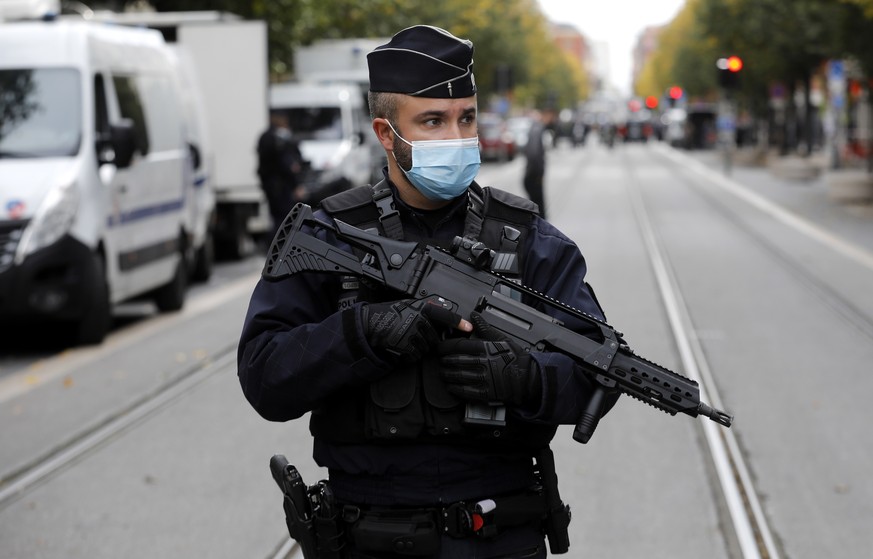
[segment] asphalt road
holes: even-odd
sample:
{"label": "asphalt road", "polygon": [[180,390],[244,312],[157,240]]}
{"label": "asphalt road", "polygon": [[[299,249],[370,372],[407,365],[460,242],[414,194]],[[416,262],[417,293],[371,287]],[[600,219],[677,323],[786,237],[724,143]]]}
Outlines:
{"label": "asphalt road", "polygon": [[[781,187],[737,173],[729,180],[684,154],[658,145],[620,145],[611,150],[592,144],[577,149],[562,145],[549,153],[547,184],[548,218],[578,243],[589,263],[589,276],[611,324],[622,330],[637,354],[682,373],[686,365],[666,294],[678,297],[688,340],[712,377],[713,394],[736,419],[731,431],[751,481],[744,499],[759,502],[772,548],[759,541],[759,555],[801,558],[868,556],[873,546],[873,482],[868,474],[873,458],[868,432],[873,354],[873,249],[842,230],[836,233],[786,204]],[[211,282],[195,287],[183,312],[160,316],[144,304],[124,307],[110,338],[100,347],[72,349],[39,340],[45,332],[24,333],[0,349],[0,557],[11,559],[133,557],[273,557],[287,539],[280,497],[266,466],[272,453],[285,453],[310,483],[325,475],[313,462],[306,421],[277,424],[260,419],[243,398],[235,375],[235,347],[247,301],[262,262],[256,257],[220,266]],[[554,442],[562,495],[573,510],[570,557],[650,558],[753,557],[742,542],[702,419],[668,415],[624,397],[585,446],[572,441],[570,426],[561,429]],[[484,166],[479,181],[521,193],[522,160]],[[775,206],[767,196],[770,186],[781,195]]]}

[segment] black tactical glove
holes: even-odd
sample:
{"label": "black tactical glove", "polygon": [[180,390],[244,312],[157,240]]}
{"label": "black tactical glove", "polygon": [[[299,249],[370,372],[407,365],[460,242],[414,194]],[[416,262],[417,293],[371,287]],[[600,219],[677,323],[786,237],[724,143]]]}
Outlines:
{"label": "black tactical glove", "polygon": [[375,352],[391,361],[407,363],[419,360],[439,341],[440,336],[435,325],[456,325],[460,320],[460,316],[450,310],[450,306],[438,297],[431,297],[415,300],[410,299],[390,302],[369,304],[362,306],[363,322],[366,339]]}
{"label": "black tactical glove", "polygon": [[542,398],[541,374],[538,366],[531,356],[515,343],[490,326],[479,313],[472,312],[470,320],[474,326],[474,330],[482,339],[454,338],[439,343],[438,349],[443,367],[441,375],[451,393],[463,400],[495,402],[522,407],[537,406]]}

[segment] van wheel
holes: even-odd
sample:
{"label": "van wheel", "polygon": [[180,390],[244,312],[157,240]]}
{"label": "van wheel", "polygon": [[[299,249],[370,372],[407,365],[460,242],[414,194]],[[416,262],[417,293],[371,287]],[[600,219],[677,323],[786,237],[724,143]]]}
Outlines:
{"label": "van wheel", "polygon": [[174,276],[169,282],[155,291],[154,300],[157,307],[161,312],[167,312],[178,311],[183,307],[187,288],[187,279],[188,275],[186,261],[184,257],[184,253],[180,253],[179,259]]}
{"label": "van wheel", "polygon": [[227,249],[229,257],[234,260],[240,260],[244,258],[249,251],[250,243],[249,236],[246,230],[241,225],[233,233],[233,238],[228,240]]}
{"label": "van wheel", "polygon": [[214,240],[210,232],[208,234],[202,245],[196,252],[194,256],[194,264],[191,277],[193,281],[204,282],[208,280],[211,276],[213,271],[215,256]]}
{"label": "van wheel", "polygon": [[109,290],[105,272],[105,265],[100,254],[93,254],[92,275],[90,283],[93,287],[90,296],[89,303],[86,307],[87,311],[75,327],[74,333],[77,343],[83,345],[96,345],[102,343],[110,329],[112,322],[111,305],[109,297]]}

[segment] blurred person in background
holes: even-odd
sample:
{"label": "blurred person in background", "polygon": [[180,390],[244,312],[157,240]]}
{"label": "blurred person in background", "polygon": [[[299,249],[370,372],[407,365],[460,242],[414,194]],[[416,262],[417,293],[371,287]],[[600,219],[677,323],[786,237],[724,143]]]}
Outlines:
{"label": "blurred person in background", "polygon": [[298,143],[294,138],[286,114],[274,110],[270,116],[270,125],[260,136],[257,144],[258,164],[258,173],[262,189],[265,195],[271,217],[272,227],[268,239],[271,240],[279,226],[294,204],[300,199],[299,178],[303,168],[303,159]]}
{"label": "blurred person in background", "polygon": [[540,217],[546,218],[544,187],[544,179],[546,164],[546,151],[544,139],[545,132],[554,119],[554,114],[550,109],[542,112],[536,111],[532,113],[532,122],[524,149],[526,161],[523,183],[524,188],[530,200],[537,205]]}

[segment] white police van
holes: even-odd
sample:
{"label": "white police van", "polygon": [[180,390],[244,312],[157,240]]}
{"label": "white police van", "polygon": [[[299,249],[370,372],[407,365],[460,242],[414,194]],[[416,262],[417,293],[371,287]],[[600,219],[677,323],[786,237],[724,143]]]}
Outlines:
{"label": "white police van", "polygon": [[192,180],[192,153],[187,143],[176,62],[158,31],[82,22],[50,21],[0,23],[0,314],[0,322],[47,321],[69,322],[80,343],[100,343],[111,325],[112,304],[138,297],[152,298],[161,312],[182,308],[187,288],[187,261],[194,252],[191,241],[199,217],[190,211]]}

